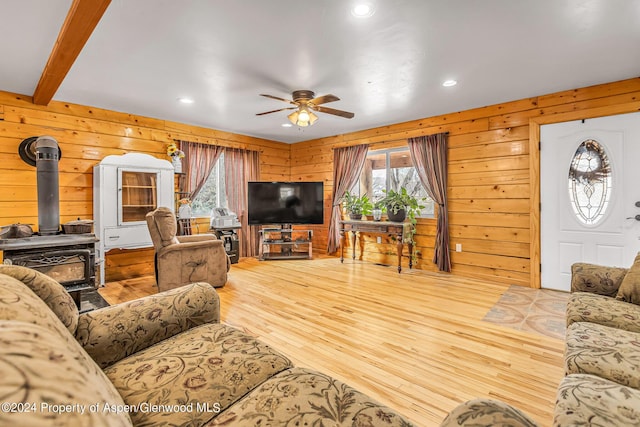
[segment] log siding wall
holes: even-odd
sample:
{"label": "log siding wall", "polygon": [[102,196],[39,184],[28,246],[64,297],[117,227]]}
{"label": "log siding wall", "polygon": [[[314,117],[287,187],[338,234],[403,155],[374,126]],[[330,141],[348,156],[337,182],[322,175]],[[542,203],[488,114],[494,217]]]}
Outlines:
{"label": "log siding wall", "polygon": [[[534,286],[539,277],[539,158],[537,140],[540,124],[640,111],[640,77],[622,81],[556,93],[289,145],[200,127],[55,101],[46,107],[34,105],[30,97],[0,91],[0,151],[4,160],[0,165],[0,224],[19,222],[37,224],[36,170],[21,161],[17,152],[18,143],[29,136],[50,135],[58,139],[63,153],[60,169],[61,223],[77,218],[92,218],[92,168],[106,155],[137,151],[164,158],[166,145],[175,138],[239,148],[259,149],[261,153],[261,180],[323,181],[325,185],[325,225],[314,227],[314,252],[326,251],[327,224],[331,205],[333,148],[368,143],[372,150],[406,146],[406,138],[449,131],[449,165],[448,188],[450,215],[451,249],[461,243],[463,252],[452,252],[453,274],[488,279],[501,283]],[[107,280],[115,280],[152,273],[152,252],[148,250],[133,251],[110,251],[107,257]],[[416,238],[417,258],[414,264],[417,268],[435,271],[432,261],[435,230],[435,220],[420,218]],[[395,265],[395,242],[384,238],[382,244],[375,244],[375,236],[364,236],[362,242],[365,261]]]}
{"label": "log siding wall", "polygon": [[[291,175],[293,180],[323,180],[325,184],[325,200],[330,200],[333,187],[332,176],[333,148],[369,143],[371,150],[406,146],[406,138],[449,131],[448,173],[448,191],[453,274],[486,279],[506,284],[539,286],[539,166],[538,137],[540,124],[640,111],[640,77],[628,80],[561,92],[356,132],[294,144],[291,153],[292,164]],[[435,220],[419,219],[416,238],[418,269],[437,271],[432,261],[435,232]],[[360,243],[364,248],[364,260],[395,265],[395,244],[387,239],[381,244],[375,244],[375,236],[364,236]],[[455,252],[456,243],[462,245],[462,252]],[[326,227],[319,234],[326,236]],[[326,250],[326,238],[323,243]]]}
{"label": "log siding wall", "polygon": [[[0,154],[3,160],[0,165],[0,225],[18,222],[32,224],[37,229],[37,201],[36,170],[22,161],[18,153],[18,146],[23,139],[33,136],[50,135],[56,138],[62,151],[62,157],[59,163],[60,181],[60,205],[61,223],[78,218],[93,219],[93,168],[105,156],[113,154],[120,155],[129,152],[143,152],[167,160],[166,147],[174,138],[231,147],[258,150],[261,154],[261,180],[290,180],[290,146],[286,144],[189,125],[66,103],[53,101],[47,106],[34,105],[30,97],[0,91]],[[107,253],[106,265],[107,275],[106,280],[117,280],[134,277],[143,274],[153,274],[153,251],[148,249],[122,251],[114,250]]]}

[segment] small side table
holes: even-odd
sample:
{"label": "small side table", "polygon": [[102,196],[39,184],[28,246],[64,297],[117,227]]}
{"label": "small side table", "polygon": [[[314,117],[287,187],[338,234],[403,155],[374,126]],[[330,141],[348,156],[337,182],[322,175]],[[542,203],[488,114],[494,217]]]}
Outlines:
{"label": "small side table", "polygon": [[[353,220],[344,220],[340,222],[340,259],[342,263],[344,259],[344,252],[345,240],[349,231],[352,233],[352,237],[353,253],[352,257],[355,261],[356,251],[356,233],[364,233],[381,234],[395,237],[397,244],[398,273],[402,271],[401,263],[404,244],[403,237],[406,233],[406,229],[412,225],[405,222],[379,221]],[[413,243],[407,243],[409,255],[409,268],[411,269],[413,264],[412,260],[413,248]],[[360,255],[362,258],[362,247]]]}
{"label": "small side table", "polygon": [[225,251],[228,255],[231,262],[233,265],[239,261],[239,241],[238,232],[241,228],[241,226],[231,226],[229,227],[212,227],[211,230],[219,239],[223,240],[223,244]]}

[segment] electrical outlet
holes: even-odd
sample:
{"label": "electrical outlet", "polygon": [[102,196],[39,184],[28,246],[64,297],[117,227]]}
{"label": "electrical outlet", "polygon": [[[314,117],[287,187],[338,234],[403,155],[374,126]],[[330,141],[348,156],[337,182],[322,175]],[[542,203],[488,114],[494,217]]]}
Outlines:
{"label": "electrical outlet", "polygon": [[462,252],[462,245],[459,243],[457,243],[455,247],[457,253],[458,252]]}
{"label": "electrical outlet", "polygon": [[382,241],[382,240],[381,236],[377,236],[377,240],[376,240],[379,245]]}

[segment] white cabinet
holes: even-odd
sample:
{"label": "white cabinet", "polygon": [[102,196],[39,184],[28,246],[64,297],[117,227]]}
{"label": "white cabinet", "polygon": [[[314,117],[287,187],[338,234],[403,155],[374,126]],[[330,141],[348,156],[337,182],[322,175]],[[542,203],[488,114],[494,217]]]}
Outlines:
{"label": "white cabinet", "polygon": [[174,170],[170,162],[143,153],[130,153],[123,155],[109,155],[94,167],[93,184],[94,226],[99,241],[96,248],[96,261],[99,265],[100,284],[104,285],[105,275],[105,253],[114,248],[129,249],[151,247],[152,243],[145,219],[147,213],[161,206],[174,210]]}

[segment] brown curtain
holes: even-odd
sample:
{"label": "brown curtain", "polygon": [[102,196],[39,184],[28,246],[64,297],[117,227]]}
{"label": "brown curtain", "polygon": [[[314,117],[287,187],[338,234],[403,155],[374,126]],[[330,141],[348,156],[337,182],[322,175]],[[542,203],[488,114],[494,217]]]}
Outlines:
{"label": "brown curtain", "polygon": [[225,177],[225,184],[227,200],[229,209],[238,215],[238,218],[241,223],[241,232],[239,238],[239,253],[241,257],[245,257],[256,256],[258,252],[259,236],[259,226],[248,226],[247,209],[248,202],[247,195],[247,183],[250,181],[257,181],[259,178],[259,163],[260,157],[258,151],[227,148],[224,151]]}
{"label": "brown curtain", "polygon": [[354,146],[334,149],[333,179],[333,184],[332,207],[328,235],[327,253],[335,253],[339,247],[340,241],[339,222],[341,218],[340,205],[341,200],[347,190],[353,187],[357,181],[365,162],[368,150],[368,145],[358,145]]}
{"label": "brown curtain", "polygon": [[433,262],[437,265],[440,271],[451,272],[451,265],[449,243],[447,194],[447,168],[448,132],[408,139],[409,150],[420,179],[430,197],[438,204],[436,238]]}
{"label": "brown curtain", "polygon": [[210,174],[217,161],[224,150],[224,147],[186,141],[179,141],[179,149],[185,153],[185,159],[184,163],[186,166],[185,170],[186,176],[186,189],[189,193],[189,197],[192,201],[202,188]]}

